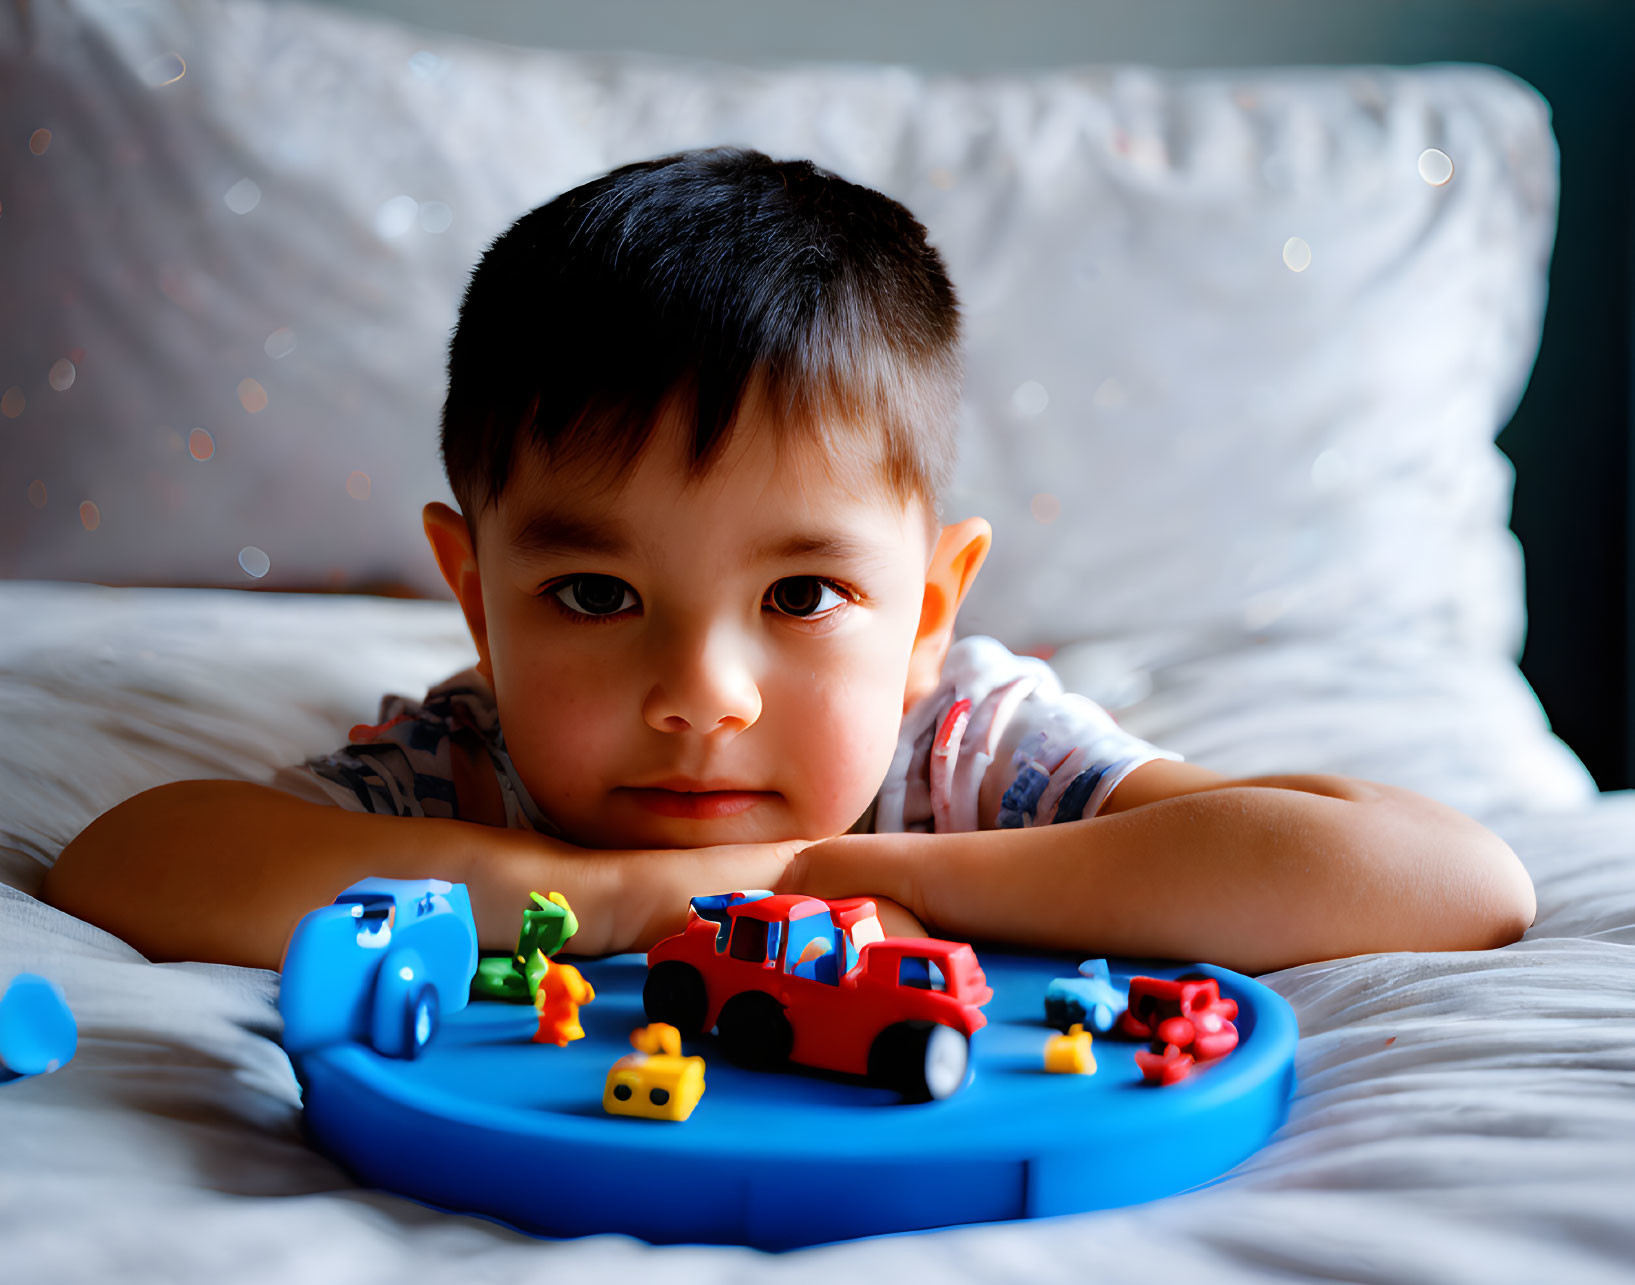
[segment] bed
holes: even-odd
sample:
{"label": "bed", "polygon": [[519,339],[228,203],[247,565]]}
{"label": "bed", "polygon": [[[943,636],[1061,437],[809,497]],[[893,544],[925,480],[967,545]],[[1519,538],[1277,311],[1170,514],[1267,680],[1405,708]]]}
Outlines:
{"label": "bed", "polygon": [[[156,3],[141,8],[80,2],[0,10],[0,95],[54,136],[0,162],[0,229],[30,238],[29,260],[8,259],[34,322],[9,325],[2,348],[19,356],[6,493],[45,497],[4,528],[0,655],[0,979],[38,971],[61,985],[79,1022],[79,1051],[65,1069],[0,1087],[0,1277],[16,1281],[474,1280],[819,1278],[1535,1281],[1628,1279],[1635,1250],[1635,789],[1599,790],[1517,667],[1528,621],[1521,551],[1507,523],[1514,472],[1493,441],[1517,412],[1539,349],[1561,189],[1548,103],[1504,70],[1468,64],[1170,72],[1134,65],[973,76],[858,64],[771,65],[508,46],[302,5]],[[619,1235],[550,1242],[358,1186],[302,1138],[299,1088],[278,1041],[277,974],[200,962],[160,963],[35,897],[55,854],[101,811],[156,783],[199,776],[255,780],[336,745],[392,691],[413,695],[472,661],[471,643],[418,535],[419,504],[445,495],[434,454],[439,349],[471,257],[517,213],[620,159],[729,138],[815,159],[908,203],[947,254],[969,321],[967,417],[950,517],[988,515],[997,541],[960,625],[1035,651],[1136,733],[1225,772],[1333,771],[1405,785],[1467,811],[1511,843],[1535,879],[1539,915],[1522,941],[1495,952],[1363,955],[1264,975],[1299,1017],[1298,1096],[1271,1144],[1214,1185],[1131,1209],[857,1241],[777,1255],[720,1246],[655,1248]],[[118,221],[74,199],[122,166]],[[294,109],[320,89],[333,114]]]}

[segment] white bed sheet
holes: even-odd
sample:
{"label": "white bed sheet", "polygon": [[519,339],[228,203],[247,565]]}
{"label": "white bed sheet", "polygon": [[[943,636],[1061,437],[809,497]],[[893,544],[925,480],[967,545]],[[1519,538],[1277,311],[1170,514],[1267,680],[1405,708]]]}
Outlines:
{"label": "white bed sheet", "polygon": [[[137,790],[181,776],[269,777],[276,766],[342,742],[346,725],[373,716],[381,690],[415,691],[470,660],[470,646],[452,604],[10,582],[0,590],[0,977],[37,970],[63,986],[80,1025],[79,1052],[62,1072],[0,1087],[0,1280],[436,1282],[606,1280],[660,1272],[670,1281],[890,1279],[1080,1281],[1309,1279],[1451,1281],[1629,1280],[1635,1264],[1635,792],[1612,793],[1572,807],[1490,810],[1482,815],[1524,858],[1539,888],[1539,920],[1521,943],[1496,952],[1374,955],[1286,970],[1263,979],[1291,1001],[1300,1020],[1299,1092],[1288,1123],[1268,1146],[1216,1186],[1128,1210],[861,1241],[774,1256],[720,1246],[655,1248],[618,1235],[551,1242],[358,1187],[301,1139],[298,1086],[277,1041],[276,973],[206,964],[150,964],[122,941],[32,898],[46,864],[91,817]],[[1334,716],[1358,720],[1367,704],[1341,692]],[[1328,765],[1317,739],[1300,747],[1313,771]],[[539,1182],[561,1181],[542,1158]],[[1304,726],[1323,724],[1308,700]]]}

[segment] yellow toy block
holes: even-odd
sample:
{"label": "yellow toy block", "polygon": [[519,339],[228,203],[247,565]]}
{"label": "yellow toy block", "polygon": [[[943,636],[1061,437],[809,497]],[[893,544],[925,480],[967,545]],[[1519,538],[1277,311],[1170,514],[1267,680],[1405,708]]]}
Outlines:
{"label": "yellow toy block", "polygon": [[655,1023],[632,1032],[630,1041],[639,1051],[619,1059],[610,1068],[604,1087],[603,1108],[609,1114],[682,1121],[688,1118],[704,1093],[704,1058],[696,1056],[680,1056],[679,1032],[669,1024]]}
{"label": "yellow toy block", "polygon": [[1095,1074],[1096,1065],[1092,1050],[1092,1035],[1080,1024],[1073,1024],[1066,1034],[1053,1035],[1047,1039],[1044,1056],[1044,1064],[1046,1072],[1084,1074]]}

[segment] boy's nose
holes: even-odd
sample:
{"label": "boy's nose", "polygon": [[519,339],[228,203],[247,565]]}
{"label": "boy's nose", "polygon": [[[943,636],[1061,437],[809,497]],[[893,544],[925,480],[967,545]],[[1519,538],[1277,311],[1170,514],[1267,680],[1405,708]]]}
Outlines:
{"label": "boy's nose", "polygon": [[695,731],[705,735],[723,728],[741,732],[756,722],[762,709],[759,687],[747,661],[727,640],[718,637],[688,644],[674,637],[658,667],[658,676],[644,700],[643,717],[656,730],[667,732]]}

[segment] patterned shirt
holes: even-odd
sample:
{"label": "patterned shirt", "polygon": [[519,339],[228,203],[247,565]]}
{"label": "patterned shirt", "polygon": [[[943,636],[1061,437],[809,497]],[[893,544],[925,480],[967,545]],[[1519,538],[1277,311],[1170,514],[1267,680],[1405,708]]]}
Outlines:
{"label": "patterned shirt", "polygon": [[[873,802],[852,831],[947,831],[1026,827],[1094,817],[1125,775],[1148,761],[1183,758],[1123,731],[1102,707],[1082,695],[1066,692],[1045,661],[1014,654],[995,639],[973,634],[950,646],[936,690],[905,713],[894,758]],[[459,817],[453,778],[450,738],[468,736],[484,748],[504,797],[507,826],[553,835],[559,831],[531,799],[507,751],[491,685],[472,667],[430,688],[420,703],[392,693],[383,697],[376,725],[354,725],[346,748],[280,769],[270,784],[315,802],[391,816]],[[979,817],[981,786],[991,766],[998,763],[1006,782],[995,816]]]}

